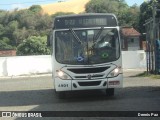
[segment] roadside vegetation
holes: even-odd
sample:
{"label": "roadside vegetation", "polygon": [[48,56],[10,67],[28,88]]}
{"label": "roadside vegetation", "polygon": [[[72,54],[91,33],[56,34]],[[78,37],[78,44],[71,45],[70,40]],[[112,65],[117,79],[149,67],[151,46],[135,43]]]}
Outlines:
{"label": "roadside vegetation", "polygon": [[[51,15],[47,14],[44,13],[42,7],[38,5],[34,5],[30,7],[31,8],[18,10],[18,9],[11,11],[0,10],[0,50],[13,49],[17,50],[17,55],[37,55],[50,54],[50,48],[47,47],[47,36],[50,32],[53,26],[52,22],[55,17],[59,15],[73,14],[75,13],[69,13],[59,12]],[[147,2],[144,2],[141,6],[137,6],[136,4],[132,6],[128,6],[125,1],[126,0],[89,0],[91,1],[87,3],[85,7],[85,13],[114,13],[118,18],[120,27],[121,26],[130,26],[143,33],[145,32],[145,29],[143,25],[145,21],[146,20],[151,17],[153,8],[152,6],[155,1],[156,3],[158,8],[160,8],[160,0],[151,0]]]}
{"label": "roadside vegetation", "polygon": [[148,72],[146,70],[145,72],[138,74],[134,76],[131,77],[149,77],[155,79],[160,79],[160,74],[155,75],[150,73],[146,73]]}

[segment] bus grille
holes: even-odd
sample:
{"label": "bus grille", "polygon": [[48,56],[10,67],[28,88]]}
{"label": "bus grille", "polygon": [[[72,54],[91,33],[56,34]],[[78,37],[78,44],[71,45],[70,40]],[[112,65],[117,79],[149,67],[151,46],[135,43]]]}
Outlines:
{"label": "bus grille", "polygon": [[[95,74],[97,75],[92,75],[91,74],[90,79],[94,79],[103,78],[104,74]],[[73,77],[76,79],[86,79],[84,80],[89,79],[88,76],[89,75],[87,75],[80,75]]]}
{"label": "bus grille", "polygon": [[68,70],[76,74],[81,74],[94,73],[99,73],[103,72],[111,67],[106,66],[108,67],[103,67],[89,68],[69,68]]}
{"label": "bus grille", "polygon": [[92,81],[90,82],[79,82],[77,83],[81,86],[96,86],[100,85],[101,81]]}

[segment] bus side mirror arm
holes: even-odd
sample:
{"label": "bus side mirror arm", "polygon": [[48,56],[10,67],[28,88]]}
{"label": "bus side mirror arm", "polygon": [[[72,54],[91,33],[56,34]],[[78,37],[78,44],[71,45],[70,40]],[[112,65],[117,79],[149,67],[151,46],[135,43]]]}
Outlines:
{"label": "bus side mirror arm", "polygon": [[47,36],[47,46],[50,47],[52,42],[50,41],[52,40],[51,37],[52,39],[51,34],[50,34],[48,35]]}

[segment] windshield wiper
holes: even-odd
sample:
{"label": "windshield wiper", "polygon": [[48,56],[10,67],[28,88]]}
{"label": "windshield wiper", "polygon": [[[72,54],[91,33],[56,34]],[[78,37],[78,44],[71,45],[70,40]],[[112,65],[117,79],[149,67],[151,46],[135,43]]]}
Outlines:
{"label": "windshield wiper", "polygon": [[96,40],[98,40],[101,34],[104,29],[104,27],[101,27],[101,28],[94,38],[93,39],[94,43],[92,44],[95,45],[98,41]]}
{"label": "windshield wiper", "polygon": [[74,30],[70,29],[71,32],[76,39],[76,40],[82,44],[82,42],[77,35]]}

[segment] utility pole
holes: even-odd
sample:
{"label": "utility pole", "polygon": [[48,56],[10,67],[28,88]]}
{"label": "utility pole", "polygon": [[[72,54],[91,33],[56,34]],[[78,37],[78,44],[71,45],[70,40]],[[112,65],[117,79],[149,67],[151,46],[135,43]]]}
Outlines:
{"label": "utility pole", "polygon": [[[153,41],[154,45],[154,48],[153,46],[154,50],[154,58],[153,56],[154,60],[154,73],[157,74],[158,73],[157,64],[157,60],[156,55],[157,57],[156,53],[157,55],[156,41],[157,40],[159,39],[159,34],[158,36],[159,32],[159,22],[157,25],[156,16],[157,12],[160,11],[160,9],[158,9],[157,10],[156,5],[154,2],[153,9],[153,39],[154,43]],[[157,27],[158,25],[158,29],[156,29]]]}
{"label": "utility pole", "polygon": [[[156,60],[155,63],[156,63],[156,71],[155,74],[160,74],[160,62],[159,62],[159,56],[160,56],[159,54],[159,49],[158,48],[156,48],[155,52],[156,52]],[[160,34],[159,29],[160,26],[159,26],[160,21],[157,20],[160,19],[160,18],[157,19],[155,18],[156,19],[156,26],[155,27],[158,28],[156,29],[156,35],[155,35],[157,39],[156,39],[156,41],[155,41],[155,47],[158,47],[159,45],[156,45],[156,44],[159,44],[158,40],[159,41],[159,34]],[[156,12],[155,12],[155,17],[156,17],[156,15],[158,15],[160,11],[160,9],[155,8],[155,10]],[[157,40],[157,43],[156,43]],[[158,16],[159,17],[159,16]]]}
{"label": "utility pole", "polygon": [[156,65],[157,61],[156,63],[156,18],[155,20],[156,12],[156,5],[154,2],[153,9],[153,36],[152,49],[154,52],[152,54],[152,68],[154,73],[157,74],[157,70],[156,67],[157,69]]}
{"label": "utility pole", "polygon": [[[150,41],[148,38],[147,43],[148,41],[148,48],[146,49],[150,50],[149,53],[149,66],[147,66],[147,73],[148,71],[148,70],[153,73],[156,74],[159,72],[160,72],[160,67],[159,69],[160,65],[159,65],[160,63],[158,62],[159,60],[160,59],[156,57],[159,55],[157,55],[158,53],[156,52],[160,51],[156,48],[156,43],[158,39],[159,41],[160,34],[159,36],[160,32],[159,34],[160,30],[159,32],[160,27],[159,29],[160,25],[159,27],[160,22],[157,22],[156,16],[158,11],[159,13],[160,11],[160,9],[157,9],[156,6],[156,2],[154,2],[152,8],[153,6],[152,13],[152,18],[145,21],[146,23],[143,25],[146,26],[146,31],[148,37],[148,33],[150,37]],[[151,30],[150,32],[148,31]],[[150,42],[150,47],[149,45]],[[147,39],[147,37],[145,38]]]}

